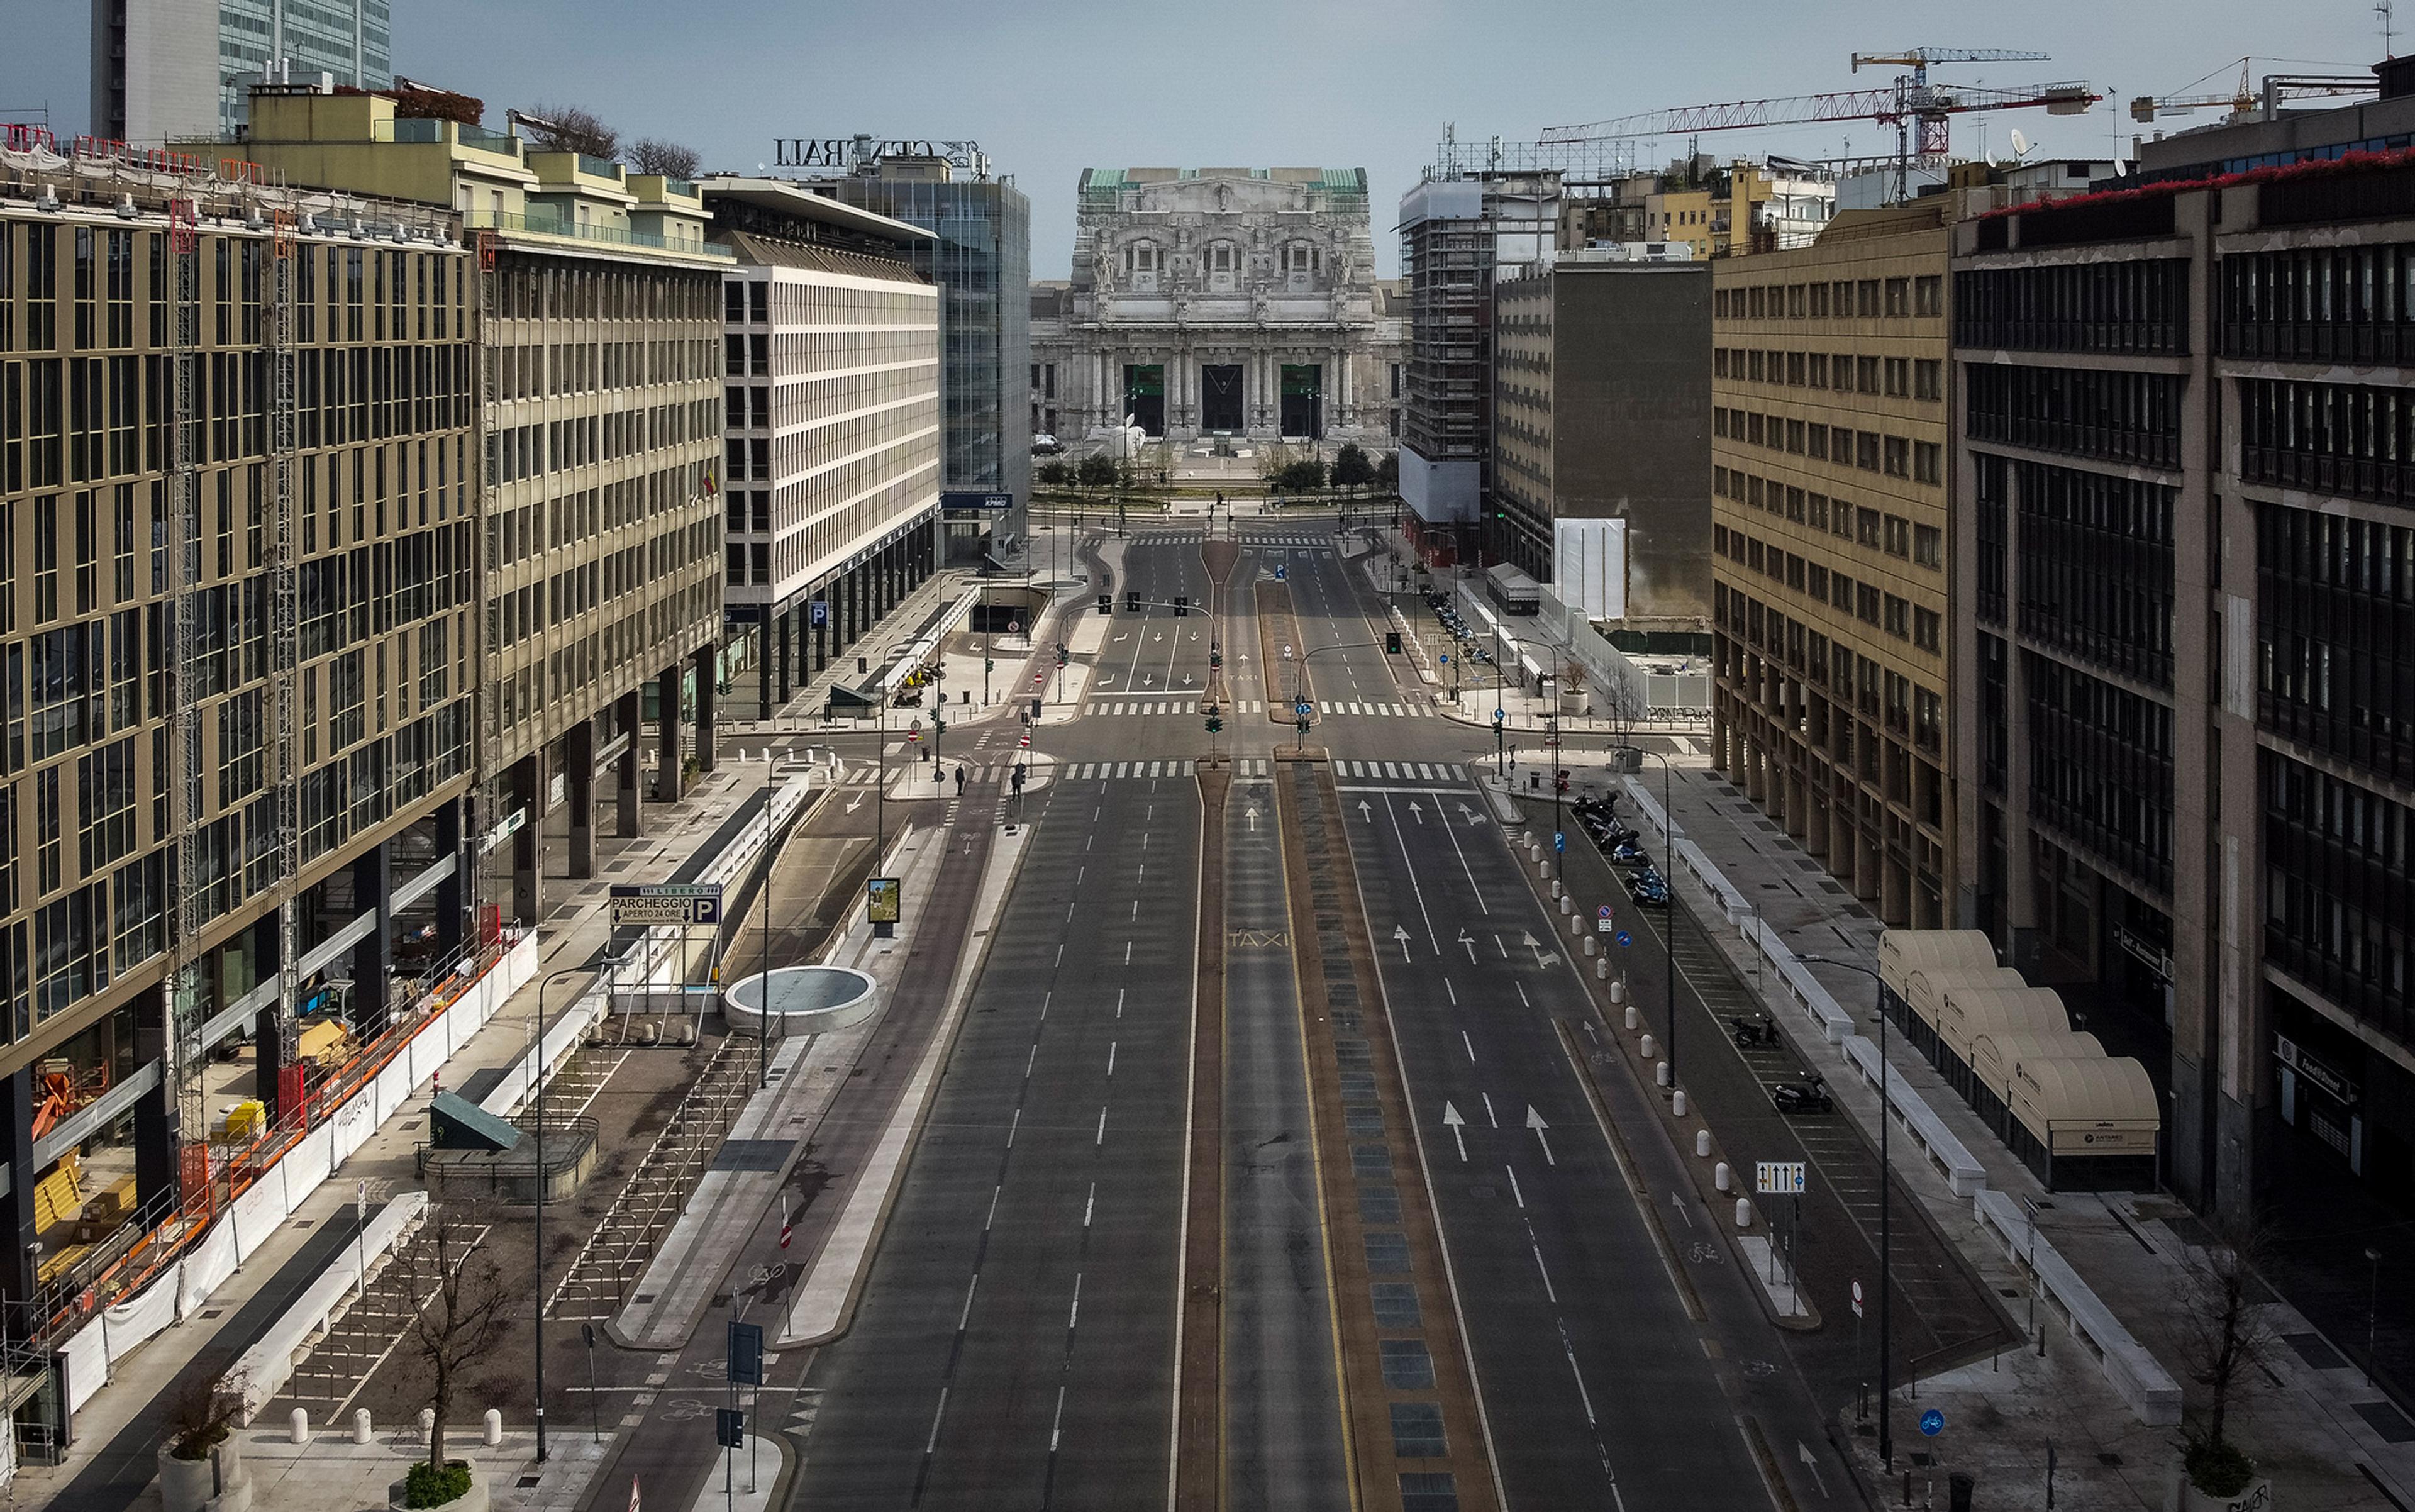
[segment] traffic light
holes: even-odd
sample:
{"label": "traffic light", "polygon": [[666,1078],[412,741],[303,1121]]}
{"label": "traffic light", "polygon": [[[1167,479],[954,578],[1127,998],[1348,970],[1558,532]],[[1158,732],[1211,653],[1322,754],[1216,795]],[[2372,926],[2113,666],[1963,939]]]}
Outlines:
{"label": "traffic light", "polygon": [[1020,762],[1013,767],[1012,774],[1012,784],[1014,790],[1019,793],[1024,787],[1027,780],[1028,767]]}
{"label": "traffic light", "polygon": [[995,658],[984,656],[984,672],[994,671],[995,666]]}
{"label": "traffic light", "polygon": [[1141,608],[1141,595],[1137,590],[1128,590],[1125,594],[1125,608],[1127,613],[1138,613]]}
{"label": "traffic light", "polygon": [[1206,717],[1205,724],[1206,732],[1213,735],[1221,732],[1222,728],[1222,722],[1220,714],[1210,713]]}
{"label": "traffic light", "polygon": [[1175,606],[1175,613],[1177,617],[1186,617],[1190,602],[1189,595],[1177,595],[1174,602]]}
{"label": "traffic light", "polygon": [[1384,650],[1389,654],[1400,654],[1402,649],[1401,634],[1397,631],[1387,631]]}
{"label": "traffic light", "polygon": [[1222,659],[1221,651],[1211,650],[1210,658],[1211,670],[1221,668],[1222,665]]}
{"label": "traffic light", "polygon": [[1068,648],[1060,641],[1056,647],[1055,658],[1057,666],[1061,667],[1067,666],[1069,658]]}
{"label": "traffic light", "polygon": [[1097,612],[1103,616],[1112,615],[1113,607],[1113,593],[1102,593],[1097,596]]}

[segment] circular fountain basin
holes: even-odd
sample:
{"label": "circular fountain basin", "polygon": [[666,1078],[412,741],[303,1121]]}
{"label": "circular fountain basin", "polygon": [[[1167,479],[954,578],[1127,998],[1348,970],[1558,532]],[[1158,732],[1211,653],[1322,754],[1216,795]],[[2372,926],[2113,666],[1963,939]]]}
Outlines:
{"label": "circular fountain basin", "polygon": [[847,1027],[867,1019],[878,1007],[874,980],[864,972],[842,966],[806,966],[779,968],[743,978],[727,987],[723,994],[725,1016],[734,1033],[761,1034],[768,1015],[772,1037],[813,1035]]}

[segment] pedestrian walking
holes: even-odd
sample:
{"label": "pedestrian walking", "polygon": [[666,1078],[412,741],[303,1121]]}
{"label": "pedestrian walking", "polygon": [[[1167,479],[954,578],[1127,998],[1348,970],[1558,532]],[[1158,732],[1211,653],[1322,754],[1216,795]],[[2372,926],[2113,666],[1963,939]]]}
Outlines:
{"label": "pedestrian walking", "polygon": [[967,773],[965,768],[960,765],[955,771],[954,775],[957,791],[961,798],[964,791],[967,779]]}

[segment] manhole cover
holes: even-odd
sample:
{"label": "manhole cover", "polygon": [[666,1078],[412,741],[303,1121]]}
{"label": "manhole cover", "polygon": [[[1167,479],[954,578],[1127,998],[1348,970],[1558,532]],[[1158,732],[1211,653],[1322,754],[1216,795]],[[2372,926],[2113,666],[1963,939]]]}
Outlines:
{"label": "manhole cover", "polygon": [[315,1220],[305,1219],[296,1220],[292,1226],[297,1230],[305,1230],[310,1228],[315,1223]]}
{"label": "manhole cover", "polygon": [[540,1475],[523,1475],[517,1482],[517,1488],[524,1490],[532,1489],[539,1485],[541,1478]]}

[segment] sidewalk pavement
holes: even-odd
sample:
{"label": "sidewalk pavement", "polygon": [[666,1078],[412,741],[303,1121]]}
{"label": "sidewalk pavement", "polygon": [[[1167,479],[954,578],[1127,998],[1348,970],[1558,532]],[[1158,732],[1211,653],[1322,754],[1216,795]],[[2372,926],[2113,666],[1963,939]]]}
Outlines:
{"label": "sidewalk pavement", "polygon": [[[461,1088],[484,1070],[503,1069],[522,1055],[532,1041],[539,993],[547,974],[593,959],[606,947],[610,932],[606,882],[567,880],[548,874],[545,890],[553,901],[537,931],[539,963],[531,979],[436,1075],[414,1092],[210,1299],[208,1308],[112,1365],[111,1381],[75,1415],[76,1438],[58,1465],[21,1468],[15,1490],[40,1502],[108,1512],[151,1496],[159,1403],[186,1380],[206,1378],[226,1370],[322,1267],[328,1237],[347,1233],[359,1183],[367,1183],[372,1203],[417,1185],[414,1147],[425,1136],[427,1108],[439,1087]],[[677,804],[646,804],[646,835],[627,843],[599,837],[598,869],[627,862],[611,879],[639,883],[668,881],[735,807],[760,788],[742,770],[701,776]]]}
{"label": "sidewalk pavement", "polygon": [[[1917,1400],[1897,1410],[1898,1469],[1911,1450],[1935,1449],[1942,1465],[1979,1471],[1990,1507],[2045,1506],[2045,1444],[2059,1447],[2058,1506],[2159,1506],[2182,1439],[2175,1430],[2144,1428],[2107,1383],[2093,1353],[2068,1332],[2051,1303],[2036,1310],[2046,1352],[1961,1368],[1916,1385]],[[1919,1054],[1890,1036],[1890,1064],[1983,1165],[1993,1190],[2038,1205],[2037,1239],[2059,1253],[2177,1380],[2187,1381],[2176,1297],[2190,1285],[2189,1257],[2208,1237],[2183,1204],[2159,1193],[2049,1193]],[[2288,1304],[2272,1298],[2262,1310],[2277,1343],[2233,1401],[2230,1433],[2272,1478],[2278,1503],[2289,1508],[2386,1508],[2385,1486],[2402,1507],[2415,1505],[2415,1434],[2392,1442],[2394,1409],[2378,1426],[2362,1413],[2381,1396]],[[1794,949],[1876,968],[1881,923],[1718,772],[1674,762],[1670,793],[1678,827]],[[2027,1318],[2028,1273],[1927,1160],[1898,1160],[1898,1175],[2018,1318]],[[1807,1065],[1826,1066],[1836,1057],[1736,929],[1716,927],[1725,909],[1681,865],[1674,884],[1747,983],[1760,982],[1771,1012]],[[1858,972],[1809,966],[1838,1001],[1865,1019],[1874,1010],[1872,983]],[[1839,1104],[1875,1139],[1878,1095],[1861,1076],[1828,1077]],[[1574,791],[1612,783],[1602,757],[1571,754]],[[1925,1444],[1915,1422],[1932,1405],[1946,1413],[1948,1438]],[[1651,765],[1636,779],[1658,801],[1662,786]]]}

